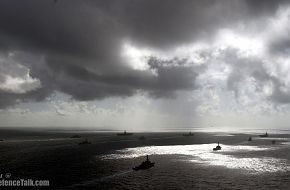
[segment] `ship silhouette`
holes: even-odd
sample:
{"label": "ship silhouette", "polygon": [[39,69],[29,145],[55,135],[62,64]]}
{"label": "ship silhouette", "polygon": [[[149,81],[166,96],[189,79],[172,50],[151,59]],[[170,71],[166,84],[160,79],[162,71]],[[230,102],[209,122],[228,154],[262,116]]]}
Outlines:
{"label": "ship silhouette", "polygon": [[117,136],[126,136],[133,135],[133,133],[127,133],[126,130],[122,133],[117,133]]}
{"label": "ship silhouette", "polygon": [[188,136],[186,137],[190,136],[194,136],[194,132],[193,134],[191,131],[188,133],[183,134],[183,136]]}
{"label": "ship silhouette", "polygon": [[81,136],[79,135],[74,135],[69,138],[81,138]]}
{"label": "ship silhouette", "polygon": [[268,133],[266,132],[265,134],[261,135],[258,136],[260,137],[268,137]]}
{"label": "ship silhouette", "polygon": [[146,137],[145,136],[141,136],[137,139],[142,140],[146,140]]}
{"label": "ship silhouette", "polygon": [[148,169],[152,167],[154,167],[155,163],[150,161],[148,155],[146,157],[146,161],[143,161],[140,165],[133,168],[131,168],[135,171]]}
{"label": "ship silhouette", "polygon": [[218,141],[218,146],[217,146],[214,148],[213,149],[214,151],[221,150],[221,146],[220,146]]}
{"label": "ship silhouette", "polygon": [[77,144],[82,145],[91,144],[90,140],[89,142],[88,139],[85,139],[85,140]]}

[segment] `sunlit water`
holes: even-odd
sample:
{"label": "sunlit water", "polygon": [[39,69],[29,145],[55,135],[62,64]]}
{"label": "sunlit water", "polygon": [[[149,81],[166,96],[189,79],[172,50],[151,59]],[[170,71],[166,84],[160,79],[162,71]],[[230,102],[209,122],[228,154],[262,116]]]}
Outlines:
{"label": "sunlit water", "polygon": [[[221,166],[232,169],[238,169],[246,171],[255,174],[263,173],[268,172],[285,172],[290,170],[290,164],[289,160],[285,159],[273,158],[275,157],[256,156],[254,157],[247,154],[262,151],[269,151],[274,150],[280,148],[277,146],[270,147],[264,146],[252,146],[230,145],[221,145],[223,150],[219,151],[214,151],[211,149],[217,145],[215,144],[199,144],[197,145],[185,145],[163,146],[148,146],[144,147],[128,148],[118,151],[114,154],[107,155],[103,156],[103,159],[127,159],[139,157],[146,155],[182,155],[182,160],[188,162],[193,162],[195,163],[216,166]],[[237,156],[236,153],[242,154],[244,156]]]}

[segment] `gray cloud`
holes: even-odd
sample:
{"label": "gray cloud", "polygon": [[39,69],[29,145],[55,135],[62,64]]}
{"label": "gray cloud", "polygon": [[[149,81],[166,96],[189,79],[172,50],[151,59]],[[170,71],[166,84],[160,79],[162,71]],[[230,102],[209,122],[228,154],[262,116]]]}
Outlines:
{"label": "gray cloud", "polygon": [[[56,2],[49,0],[42,1],[34,0],[23,1],[12,0],[0,2],[0,50],[4,55],[16,51],[18,63],[30,69],[30,77],[39,79],[41,83],[41,88],[30,89],[24,94],[17,94],[5,91],[0,92],[1,99],[0,108],[15,104],[19,101],[40,101],[55,91],[64,92],[79,100],[92,100],[115,96],[128,97],[141,90],[149,93],[154,97],[172,97],[176,91],[185,90],[191,90],[197,88],[195,80],[202,68],[195,66],[185,66],[182,59],[160,60],[155,56],[148,60],[149,70],[134,70],[120,54],[123,43],[128,41],[137,47],[148,47],[159,50],[169,50],[177,46],[201,40],[210,41],[219,28],[236,26],[240,22],[245,23],[253,17],[261,17],[275,13],[282,1],[269,1],[265,2],[251,1],[233,1],[229,0],[219,1],[191,1],[187,0],[175,1],[158,1],[154,0],[134,1],[129,0],[121,1],[114,0],[106,1],[96,1],[64,0]],[[18,77],[22,74],[15,69],[9,75]],[[0,75],[0,82],[4,79]],[[3,70],[8,68],[7,64]]]}
{"label": "gray cloud", "polygon": [[[289,88],[286,83],[286,82],[282,76],[276,75],[272,73],[274,71],[269,70],[265,65],[264,60],[256,57],[240,57],[236,49],[229,48],[223,51],[222,61],[226,63],[231,66],[231,71],[227,79],[227,89],[235,93],[236,97],[242,96],[245,94],[241,94],[241,90],[245,90],[245,89],[250,87],[245,84],[247,79],[252,79],[255,86],[254,93],[264,93],[263,90],[266,87],[270,88],[268,94],[263,94],[265,95],[265,99],[277,105],[284,104],[290,104],[290,95]],[[274,62],[273,64],[278,64]],[[252,96],[248,98],[253,98]]]}

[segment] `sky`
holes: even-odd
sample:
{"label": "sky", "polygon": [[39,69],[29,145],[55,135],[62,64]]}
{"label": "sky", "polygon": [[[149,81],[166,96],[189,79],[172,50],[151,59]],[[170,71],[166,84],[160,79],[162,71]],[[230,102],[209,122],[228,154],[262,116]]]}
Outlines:
{"label": "sky", "polygon": [[0,126],[51,127],[108,129],[151,130],[194,127],[211,128],[223,127],[232,129],[245,128],[288,128],[290,107],[290,3],[286,1],[258,0],[127,0],[60,0],[56,1],[50,0],[2,0],[0,4]]}

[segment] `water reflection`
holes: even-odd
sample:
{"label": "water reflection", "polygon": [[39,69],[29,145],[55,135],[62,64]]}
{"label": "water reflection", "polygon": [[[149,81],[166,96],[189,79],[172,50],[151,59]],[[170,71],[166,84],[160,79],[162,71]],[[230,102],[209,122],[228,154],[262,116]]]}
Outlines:
{"label": "water reflection", "polygon": [[253,139],[258,140],[274,140],[285,141],[289,141],[290,139],[290,138],[286,138],[274,137],[264,137],[262,138],[258,137]]}
{"label": "water reflection", "polygon": [[212,136],[223,137],[227,137],[236,136],[232,134],[223,133],[221,134],[217,134]]}
{"label": "water reflection", "polygon": [[116,154],[107,155],[102,158],[107,159],[112,159],[131,158],[154,154],[159,155],[181,155],[186,156],[186,161],[196,162],[197,163],[210,165],[217,166],[223,166],[228,168],[237,169],[242,169],[248,171],[252,173],[257,173],[285,171],[290,170],[290,165],[289,160],[281,159],[270,157],[257,157],[259,156],[252,157],[256,154],[251,154],[251,156],[245,157],[233,156],[233,153],[253,153],[261,151],[265,151],[277,149],[277,147],[263,147],[255,146],[221,145],[223,150],[219,151],[212,151],[212,148],[216,146],[216,144],[202,144],[198,145],[185,145],[163,146],[151,146],[143,147],[129,148],[117,151]]}

